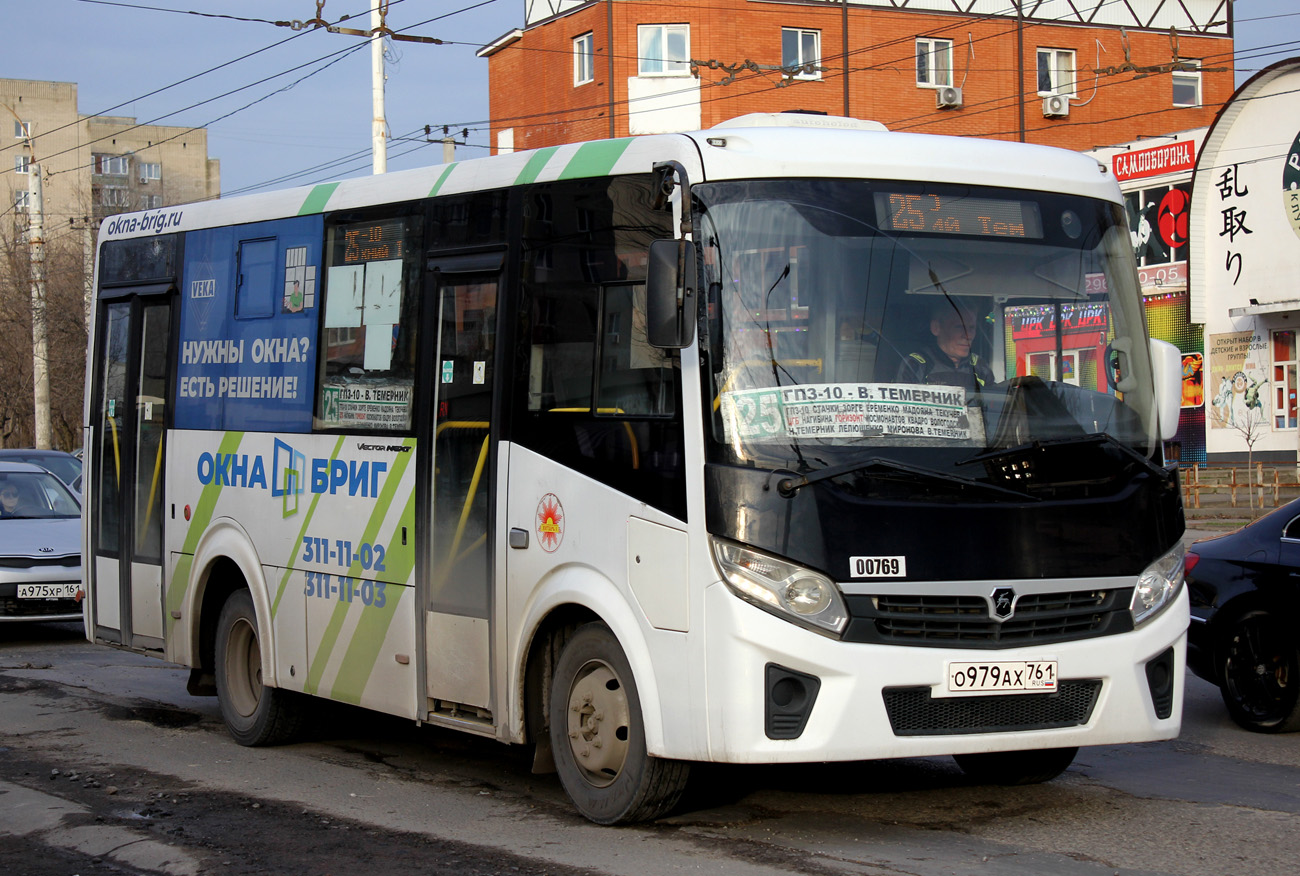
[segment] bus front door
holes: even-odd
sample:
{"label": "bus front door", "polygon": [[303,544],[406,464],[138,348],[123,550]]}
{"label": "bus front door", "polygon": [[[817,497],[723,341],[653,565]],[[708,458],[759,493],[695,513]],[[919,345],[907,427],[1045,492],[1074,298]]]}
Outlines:
{"label": "bus front door", "polygon": [[453,261],[433,273],[438,292],[438,350],[435,362],[435,415],[433,420],[431,547],[428,581],[425,599],[426,691],[433,712],[473,715],[465,706],[487,711],[491,708],[490,609],[492,601],[491,523],[494,500],[494,482],[490,446],[496,342],[498,274],[484,269],[500,263],[500,254]]}
{"label": "bus front door", "polygon": [[98,344],[98,385],[94,445],[86,449],[91,458],[90,506],[83,513],[93,514],[93,565],[83,571],[87,578],[94,638],[142,650],[163,650],[164,616],[162,576],[164,447],[167,412],[168,360],[173,298],[169,286],[130,291],[101,303],[106,315],[99,321],[103,331]]}

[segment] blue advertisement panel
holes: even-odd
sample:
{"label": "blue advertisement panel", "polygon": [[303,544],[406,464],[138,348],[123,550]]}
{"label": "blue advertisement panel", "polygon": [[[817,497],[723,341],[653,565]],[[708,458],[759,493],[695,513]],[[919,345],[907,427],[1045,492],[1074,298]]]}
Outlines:
{"label": "blue advertisement panel", "polygon": [[321,292],[322,219],[321,215],[190,232],[185,239],[175,423],[178,428],[241,431],[307,432],[311,429]]}

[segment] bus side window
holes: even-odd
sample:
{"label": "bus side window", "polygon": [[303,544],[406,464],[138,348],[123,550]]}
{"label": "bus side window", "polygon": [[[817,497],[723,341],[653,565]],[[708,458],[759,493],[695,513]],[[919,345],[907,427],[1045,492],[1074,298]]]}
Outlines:
{"label": "bus side window", "polygon": [[315,421],[316,428],[400,432],[412,429],[418,304],[420,218],[415,216],[381,218],[337,224],[327,228],[323,342]]}
{"label": "bus side window", "polygon": [[602,296],[597,415],[670,416],[674,413],[672,360],[666,351],[651,347],[647,339],[644,285],[605,287]]}
{"label": "bus side window", "polygon": [[561,295],[549,296],[538,295],[534,299],[529,379],[528,410],[533,411],[590,412],[592,396],[592,376],[595,353],[597,306],[595,290],[587,288],[568,288]]}

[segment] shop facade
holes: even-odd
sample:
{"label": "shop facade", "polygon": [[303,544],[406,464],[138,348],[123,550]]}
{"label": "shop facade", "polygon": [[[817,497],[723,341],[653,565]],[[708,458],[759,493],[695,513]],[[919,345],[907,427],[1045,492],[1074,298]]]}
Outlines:
{"label": "shop facade", "polygon": [[1297,391],[1300,384],[1297,332],[1300,328],[1300,57],[1269,66],[1240,87],[1209,128],[1197,159],[1191,196],[1189,320],[1204,326],[1205,449],[1209,462],[1265,461],[1284,462],[1300,460],[1300,424],[1297,417]]}

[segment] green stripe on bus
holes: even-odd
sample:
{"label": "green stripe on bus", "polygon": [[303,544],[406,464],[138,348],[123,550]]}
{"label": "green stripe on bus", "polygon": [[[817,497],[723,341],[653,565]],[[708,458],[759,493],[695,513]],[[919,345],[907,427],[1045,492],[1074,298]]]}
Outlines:
{"label": "green stripe on bus", "polygon": [[607,176],[632,142],[632,138],[590,142],[582,144],[560,174],[559,179],[568,179]]}
{"label": "green stripe on bus", "polygon": [[429,197],[436,196],[455,167],[457,163],[453,163],[449,164],[440,176],[429,193]]}
{"label": "green stripe on bus", "polygon": [[309,194],[298,212],[299,216],[314,214],[323,212],[328,201],[338,186],[338,182],[316,185]]}
{"label": "green stripe on bus", "polygon": [[[302,544],[305,533],[312,520],[322,493],[314,493],[310,502],[297,537],[290,549],[290,556],[284,564],[284,572],[272,602],[272,617],[276,615],[288,583],[295,569],[295,564],[299,555],[299,549]],[[344,445],[344,437],[340,435],[330,456],[330,462],[336,459]],[[278,477],[278,473],[272,472],[272,479]]]}
{"label": "green stripe on bus", "polygon": [[[392,593],[388,593],[383,607],[365,607],[358,603],[362,610],[358,630],[366,630],[366,636],[355,635],[349,646],[349,654],[357,649],[369,655],[365,666],[348,666],[346,661],[339,674],[340,680],[347,674],[350,681],[360,672],[363,680],[369,677],[397,605],[406,587],[394,585]],[[319,690],[329,660],[339,639],[349,608],[349,603],[340,601],[335,608],[317,646],[304,686],[304,692],[315,694]],[[362,542],[373,543],[381,524],[387,514],[413,453],[402,453],[385,480],[371,517],[363,533]],[[347,691],[338,679],[328,697],[346,702],[359,703],[362,688]],[[357,559],[348,570],[348,577],[356,579],[361,571],[360,563]],[[370,613],[377,613],[374,619],[367,618]]]}
{"label": "green stripe on bus", "polygon": [[530,184],[535,181],[559,147],[546,147],[538,150],[531,156],[515,181],[516,185]]}
{"label": "green stripe on bus", "polygon": [[[206,531],[214,513],[216,505],[222,491],[222,486],[218,478],[214,477],[202,488],[198,501],[192,511],[181,553],[190,557],[190,563],[198,543]],[[166,594],[167,614],[181,608],[189,583],[189,567],[187,563],[185,577],[174,575]],[[245,432],[228,432],[222,437],[217,450],[218,454],[226,455],[233,454],[238,448],[244,436]]]}
{"label": "green stripe on bus", "polygon": [[[403,587],[390,589],[391,596],[382,610],[366,609],[361,616],[357,628],[345,653],[342,667],[336,679],[331,698],[357,705],[378,659],[382,646],[395,615],[396,604],[408,588]],[[409,549],[398,552],[391,550],[387,553],[389,575],[396,580],[409,580],[414,564],[414,549]],[[413,534],[415,492],[413,489],[394,530],[382,544],[395,545],[397,533],[404,526],[411,527],[408,531]],[[374,543],[384,516],[376,513],[372,518],[363,538],[366,543]],[[359,562],[355,562],[349,570],[349,576],[354,578],[364,573]],[[402,454],[400,468],[405,469],[405,463],[414,453]],[[390,506],[395,488],[381,504]]]}

